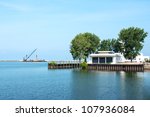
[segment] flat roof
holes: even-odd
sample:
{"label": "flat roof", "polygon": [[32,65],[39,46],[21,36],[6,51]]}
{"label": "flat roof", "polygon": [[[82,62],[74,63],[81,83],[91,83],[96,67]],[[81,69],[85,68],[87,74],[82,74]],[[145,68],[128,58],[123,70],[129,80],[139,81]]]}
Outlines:
{"label": "flat roof", "polygon": [[121,56],[121,55],[114,53],[112,54],[90,54],[90,57],[112,57]]}

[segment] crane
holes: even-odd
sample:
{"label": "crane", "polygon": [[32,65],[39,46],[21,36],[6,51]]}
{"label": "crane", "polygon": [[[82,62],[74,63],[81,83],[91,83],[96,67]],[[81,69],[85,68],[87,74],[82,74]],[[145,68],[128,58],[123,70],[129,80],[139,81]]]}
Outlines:
{"label": "crane", "polygon": [[37,49],[36,49],[34,50],[33,50],[29,56],[27,54],[26,56],[23,60],[23,61],[27,61]]}

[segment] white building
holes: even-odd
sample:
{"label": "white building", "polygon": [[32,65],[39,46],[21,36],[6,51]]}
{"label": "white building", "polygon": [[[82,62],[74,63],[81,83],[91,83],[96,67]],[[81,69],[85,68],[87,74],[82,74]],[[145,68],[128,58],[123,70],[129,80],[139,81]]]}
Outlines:
{"label": "white building", "polygon": [[[91,54],[90,55],[91,60],[87,63],[96,63],[94,64],[99,63],[109,63],[113,64],[118,63],[130,62],[132,60],[129,60],[125,59],[123,55],[120,53],[115,53],[112,51],[98,51],[97,53]],[[139,55],[132,61],[138,63],[146,61],[145,60],[145,58],[149,58],[147,56],[143,56],[143,54],[141,54]]]}

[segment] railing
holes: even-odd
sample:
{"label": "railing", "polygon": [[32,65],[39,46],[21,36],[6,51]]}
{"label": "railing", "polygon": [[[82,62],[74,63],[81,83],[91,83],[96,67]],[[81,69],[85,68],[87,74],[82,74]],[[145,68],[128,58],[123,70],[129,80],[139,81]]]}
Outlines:
{"label": "railing", "polygon": [[49,69],[67,69],[80,68],[80,61],[49,61],[48,68]]}
{"label": "railing", "polygon": [[75,60],[73,61],[48,61],[48,63],[52,63],[61,64],[77,64],[81,63],[81,61]]}

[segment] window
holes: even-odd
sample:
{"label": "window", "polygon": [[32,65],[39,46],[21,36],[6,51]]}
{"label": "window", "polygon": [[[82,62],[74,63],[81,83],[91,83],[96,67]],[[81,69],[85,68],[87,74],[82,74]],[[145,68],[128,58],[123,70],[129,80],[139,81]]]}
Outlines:
{"label": "window", "polygon": [[107,57],[106,60],[107,63],[111,63],[112,61],[112,57]]}
{"label": "window", "polygon": [[98,57],[93,57],[92,59],[92,63],[98,63]]}
{"label": "window", "polygon": [[105,63],[105,57],[101,57],[100,59],[99,57],[99,63]]}

